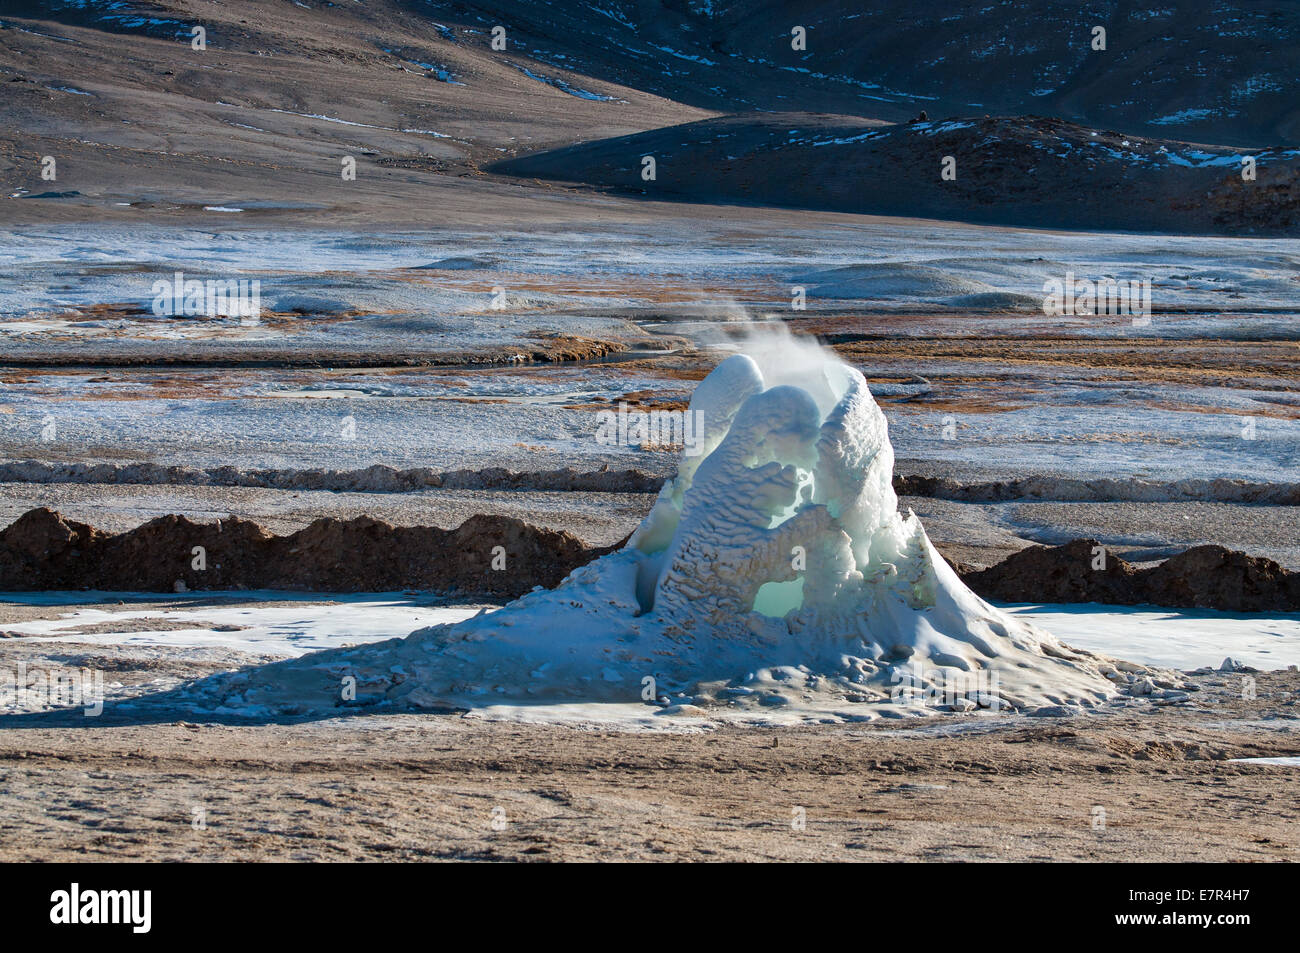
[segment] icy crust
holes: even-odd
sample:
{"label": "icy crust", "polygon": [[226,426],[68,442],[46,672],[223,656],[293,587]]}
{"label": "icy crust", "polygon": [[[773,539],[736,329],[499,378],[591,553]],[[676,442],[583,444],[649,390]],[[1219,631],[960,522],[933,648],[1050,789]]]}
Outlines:
{"label": "icy crust", "polygon": [[[1049,635],[989,605],[967,589],[934,549],[915,515],[900,516],[891,484],[893,457],[884,418],[859,372],[837,362],[797,355],[759,360],[732,355],[698,386],[690,405],[705,421],[704,454],[683,459],[677,477],[663,487],[655,506],[624,549],[580,568],[553,591],[537,590],[495,612],[416,631],[404,639],[321,653],[200,683],[200,694],[224,709],[296,712],[358,704],[433,710],[620,702],[658,713],[831,720],[937,712],[1093,706],[1123,691],[1138,695],[1178,684],[1177,677],[1068,648]],[[341,690],[354,679],[354,698]]]}

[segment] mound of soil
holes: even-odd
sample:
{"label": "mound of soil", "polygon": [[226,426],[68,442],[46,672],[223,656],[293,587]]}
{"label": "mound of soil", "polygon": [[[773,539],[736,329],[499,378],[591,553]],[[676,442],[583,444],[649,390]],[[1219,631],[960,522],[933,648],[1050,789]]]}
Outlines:
{"label": "mound of soil", "polygon": [[387,591],[410,588],[498,599],[515,598],[537,586],[554,587],[571,571],[611,549],[588,547],[572,534],[533,527],[510,517],[477,515],[452,530],[429,527],[397,527],[365,516],[352,520],[320,519],[294,534],[276,537],[254,522],[234,518],[204,525],[174,514],[156,519],[116,536],[66,518],[47,508],[32,509],[0,533],[0,590],[17,591],[84,589],[173,592],[183,590],[273,589],[335,591]]}
{"label": "mound of soil", "polygon": [[984,570],[963,573],[963,580],[983,597],[1000,601],[1061,603],[1088,602],[1127,605],[1151,604],[1161,606],[1247,612],[1300,610],[1300,575],[1269,559],[1252,556],[1215,545],[1196,546],[1151,567],[1139,568],[1108,552],[1095,540],[1079,539],[1058,547],[1031,546]]}

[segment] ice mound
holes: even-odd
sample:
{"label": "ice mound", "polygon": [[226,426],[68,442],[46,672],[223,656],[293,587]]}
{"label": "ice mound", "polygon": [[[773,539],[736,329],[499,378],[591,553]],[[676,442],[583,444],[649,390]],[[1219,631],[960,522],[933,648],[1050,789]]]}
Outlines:
{"label": "ice mound", "polygon": [[848,265],[798,276],[797,280],[813,284],[812,291],[817,297],[851,299],[893,299],[941,301],[957,297],[993,293],[998,289],[976,278],[961,274],[956,268],[941,267],[913,262],[876,262]]}
{"label": "ice mound", "polygon": [[891,481],[893,457],[885,420],[860,373],[816,349],[788,340],[783,346],[728,357],[699,385],[690,402],[705,426],[702,453],[682,458],[679,471],[625,547],[573,572],[554,591],[536,590],[499,610],[456,623],[420,630],[403,639],[311,655],[201,683],[208,702],[226,709],[295,712],[357,705],[435,710],[621,703],[650,712],[827,720],[913,713],[1090,706],[1138,682],[1144,695],[1154,686],[1141,668],[1069,648],[975,596],[935,551],[915,514],[899,515]]}

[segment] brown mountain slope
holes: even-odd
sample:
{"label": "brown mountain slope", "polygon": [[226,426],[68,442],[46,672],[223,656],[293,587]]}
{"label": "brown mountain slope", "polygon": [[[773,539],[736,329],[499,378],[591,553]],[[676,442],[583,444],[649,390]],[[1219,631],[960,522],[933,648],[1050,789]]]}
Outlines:
{"label": "brown mountain slope", "polygon": [[[664,196],[1064,226],[1286,234],[1294,219],[1294,171],[1271,152],[1256,189],[1236,189],[1214,162],[1146,177],[1100,151],[1080,162],[1052,151],[1091,137],[1089,130],[1018,119],[960,130],[903,128],[874,138],[810,149],[772,109],[901,120],[918,115],[1057,114],[1095,124],[1260,149],[1300,141],[1293,79],[1300,70],[1300,7],[1277,0],[1225,0],[1210,11],[1184,0],[1149,8],[1122,0],[1103,0],[1086,16],[1067,3],[958,3],[930,9],[893,0],[807,2],[636,0],[560,3],[383,1],[342,5],[286,0],[157,0],[0,0],[0,185],[15,201],[0,201],[0,222],[189,217],[209,206],[244,208],[242,221],[281,219],[438,224],[553,216],[556,206],[538,177],[625,186],[622,148],[666,150],[697,182],[685,185],[663,169],[654,191]],[[803,116],[798,125],[836,140],[867,131],[874,120]],[[961,160],[957,182],[939,185],[935,162],[948,153]],[[505,183],[483,174],[493,162],[528,155],[504,170],[528,179]],[[712,116],[706,110],[745,111],[749,118],[683,126]],[[1091,50],[1092,22],[1107,29],[1107,50]],[[46,155],[59,162],[56,183],[39,177]],[[792,26],[805,27],[807,49],[791,49]],[[191,29],[205,29],[206,49],[192,49]],[[357,179],[342,179],[341,162],[356,160]],[[1116,153],[1128,135],[1100,134]],[[505,29],[506,49],[491,48],[496,26]],[[732,138],[710,151],[706,139],[715,132]]]}
{"label": "brown mountain slope", "polygon": [[[303,10],[290,3],[236,1],[219,5],[195,2],[155,4],[150,16],[170,23],[131,29],[96,19],[93,11],[55,4],[4,4],[0,29],[0,223],[74,221],[97,217],[136,223],[143,217],[192,221],[207,205],[245,208],[242,220],[296,217],[338,225],[372,221],[462,224],[552,213],[546,189],[526,192],[486,181],[480,166],[519,151],[600,138],[701,118],[706,112],[588,77],[554,86],[564,74],[515,51],[493,52],[484,33],[471,27],[443,27],[389,3]],[[207,49],[195,51],[180,21],[206,24]],[[53,183],[40,176],[45,155],[58,163]],[[356,159],[356,179],[342,178],[342,159]],[[16,5],[42,18],[15,18]]]}

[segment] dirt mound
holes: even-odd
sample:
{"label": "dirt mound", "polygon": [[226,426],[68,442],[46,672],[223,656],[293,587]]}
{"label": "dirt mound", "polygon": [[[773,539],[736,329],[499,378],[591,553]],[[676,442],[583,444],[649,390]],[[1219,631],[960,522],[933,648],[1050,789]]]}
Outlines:
{"label": "dirt mound", "polygon": [[1221,608],[1237,611],[1292,611],[1300,609],[1300,573],[1291,572],[1272,560],[1252,556],[1215,545],[1204,545],[1187,550],[1142,573],[1148,601],[1158,605]]}
{"label": "dirt mound", "polygon": [[1058,547],[1028,547],[986,570],[963,573],[963,580],[983,597],[1001,601],[1062,603],[1087,602],[1128,605],[1150,604],[1163,606],[1249,612],[1300,610],[1300,573],[1289,571],[1274,561],[1211,545],[1195,547],[1154,566],[1141,569],[1110,553],[1095,540],[1075,540]]}
{"label": "dirt mound", "polygon": [[[514,518],[477,514],[453,530],[430,527],[398,527],[366,516],[350,520],[321,519],[290,535],[275,536],[253,521],[235,518],[199,524],[177,514],[158,518],[115,536],[44,507],[27,512],[0,533],[0,591],[77,590],[173,592],[179,583],[187,590],[273,589],[342,592],[368,592],[413,589],[502,600],[515,598],[538,586],[552,588],[574,569],[623,546],[589,547],[573,534],[534,527]],[[966,584],[984,598],[1009,602],[1141,604],[1234,611],[1300,611],[1300,575],[1270,560],[1211,545],[1194,547],[1154,567],[1139,568],[1106,551],[1103,567],[1094,569],[1101,543],[1083,538],[1058,547],[1031,546],[984,570],[949,560]]]}
{"label": "dirt mound", "polygon": [[15,590],[50,588],[29,583],[52,576],[62,576],[64,567],[80,558],[83,553],[103,544],[110,536],[86,524],[69,520],[46,508],[37,508],[25,514],[0,533],[0,588]]}
{"label": "dirt mound", "polygon": [[501,599],[518,597],[536,586],[553,587],[575,568],[611,550],[588,547],[572,534],[533,527],[513,518],[478,515],[452,530],[429,527],[397,527],[365,516],[347,521],[320,519],[292,535],[274,536],[255,522],[234,518],[200,525],[182,516],[162,516],[123,534],[111,535],[43,508],[30,511],[0,533],[0,591],[84,589],[147,591],[262,589],[339,591],[386,591],[410,588]]}

